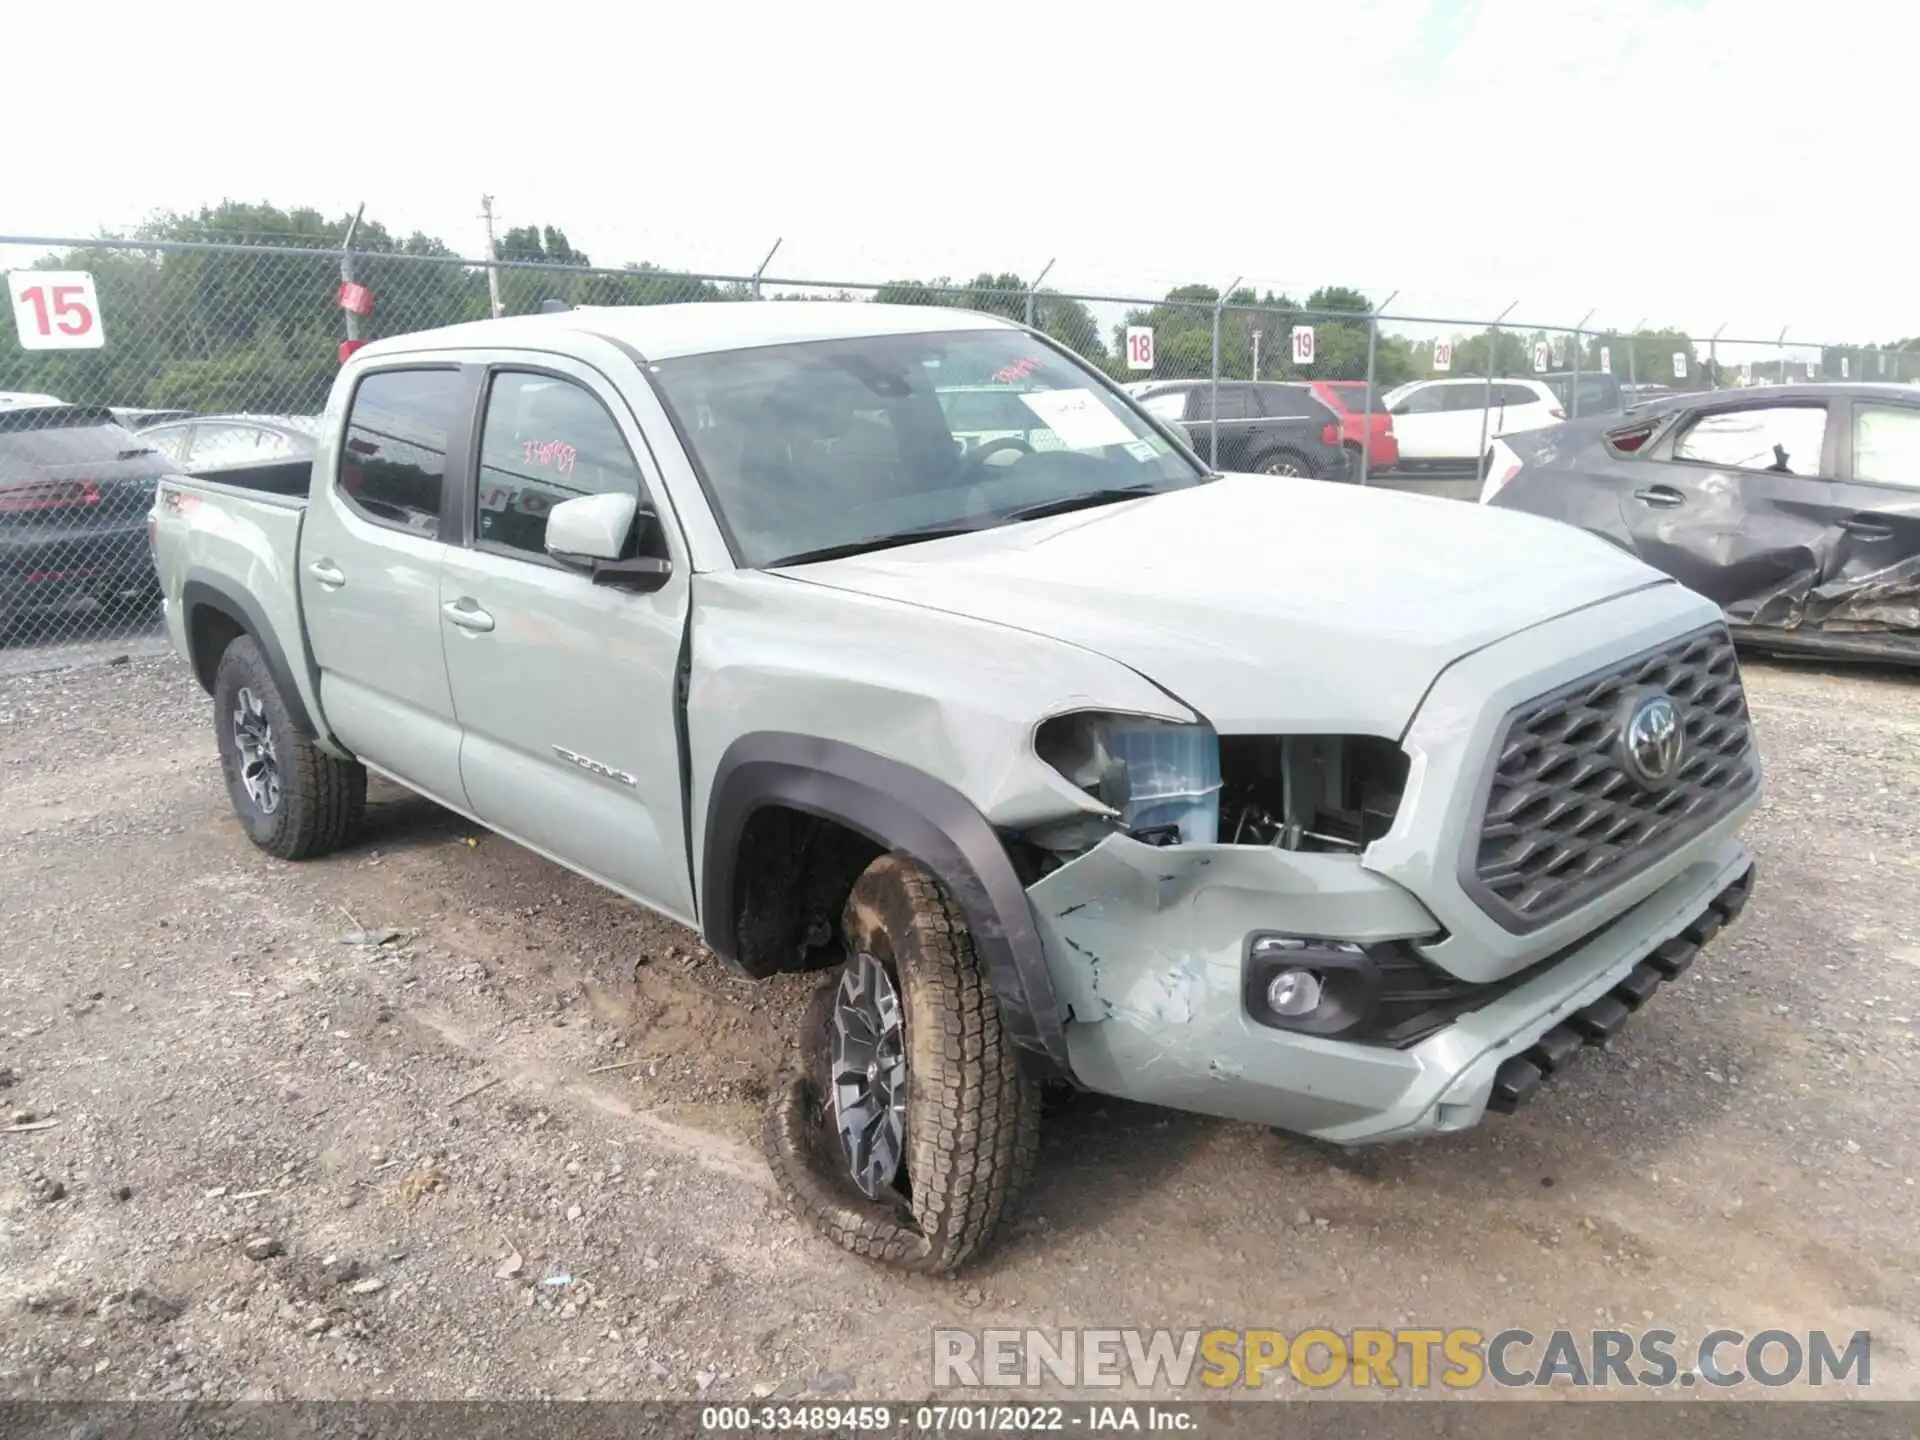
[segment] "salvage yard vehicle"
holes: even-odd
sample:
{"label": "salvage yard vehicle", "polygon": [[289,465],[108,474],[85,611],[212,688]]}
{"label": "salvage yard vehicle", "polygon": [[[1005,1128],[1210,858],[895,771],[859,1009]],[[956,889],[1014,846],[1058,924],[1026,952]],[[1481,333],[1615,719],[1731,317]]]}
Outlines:
{"label": "salvage yard vehicle", "polygon": [[1671,395],[1633,411],[1494,442],[1482,490],[1483,504],[1560,519],[1602,537],[1719,604],[1737,637],[1755,648],[1920,664],[1920,392],[1902,384],[1814,384]]}
{"label": "salvage yard vehicle", "polygon": [[1342,444],[1342,416],[1303,386],[1283,382],[1199,381],[1159,381],[1130,390],[1132,397],[1149,414],[1180,425],[1195,450],[1214,459],[1212,430],[1218,429],[1217,463],[1226,470],[1342,481],[1352,478],[1358,464]]}
{"label": "salvage yard vehicle", "polygon": [[1560,397],[1541,380],[1464,378],[1409,382],[1387,393],[1382,400],[1393,420],[1402,471],[1471,471],[1483,453],[1483,443],[1497,436],[1554,426],[1566,417]]}
{"label": "salvage yard vehicle", "polygon": [[0,639],[35,622],[45,629],[72,605],[90,600],[109,609],[136,603],[150,607],[159,594],[146,527],[157,480],[175,469],[162,455],[116,421],[106,408],[50,402],[0,408]]}
{"label": "salvage yard vehicle", "polygon": [[303,415],[204,414],[175,416],[145,424],[140,431],[143,439],[173,460],[178,467],[194,475],[216,477],[222,472],[295,461],[309,465],[317,448],[319,417]]}
{"label": "salvage yard vehicle", "polygon": [[1367,469],[1374,474],[1389,473],[1399,462],[1399,450],[1391,416],[1387,413],[1383,395],[1364,381],[1316,381],[1298,382],[1338,414],[1341,422],[1343,443],[1355,457],[1365,451]]}
{"label": "salvage yard vehicle", "polygon": [[[1584,1044],[1604,1043],[1744,905],[1754,865],[1737,835],[1762,789],[1735,652],[1711,603],[1571,527],[1481,507],[1283,478],[1212,473],[1182,438],[1070,351],[1017,323],[964,311],[822,301],[583,309],[468,324],[369,343],[338,374],[305,499],[183,476],[161,483],[153,515],[171,639],[210,694],[226,787],[245,832],[270,855],[301,860],[351,840],[371,769],[690,927],[743,975],[824,974],[764,1126],[770,1165],[795,1210],[850,1252],[921,1271],[950,1272],[976,1254],[1009,1214],[1035,1159],[1041,1085],[1052,1082],[1353,1144],[1458,1131],[1523,1103]],[[956,446],[939,397],[1011,371],[1049,438]]]}

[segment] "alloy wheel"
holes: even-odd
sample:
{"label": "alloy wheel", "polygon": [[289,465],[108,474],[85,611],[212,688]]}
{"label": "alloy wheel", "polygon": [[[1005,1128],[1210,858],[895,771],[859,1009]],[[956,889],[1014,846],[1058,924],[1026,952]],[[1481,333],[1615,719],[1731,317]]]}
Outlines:
{"label": "alloy wheel", "polygon": [[247,687],[241,687],[236,694],[232,728],[242,783],[250,799],[263,815],[271,815],[278,809],[282,796],[281,776],[272,730],[261,699]]}
{"label": "alloy wheel", "polygon": [[846,1169],[861,1193],[876,1200],[892,1191],[904,1158],[908,1074],[904,1036],[904,1016],[899,993],[883,965],[869,953],[853,956],[843,969],[834,1002],[830,1042],[831,1081],[835,1127]]}

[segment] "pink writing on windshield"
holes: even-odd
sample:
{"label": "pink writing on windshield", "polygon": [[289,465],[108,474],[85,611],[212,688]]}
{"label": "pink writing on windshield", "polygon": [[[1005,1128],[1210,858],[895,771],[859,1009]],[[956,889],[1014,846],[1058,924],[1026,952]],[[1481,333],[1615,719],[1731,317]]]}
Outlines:
{"label": "pink writing on windshield", "polygon": [[540,442],[527,440],[523,445],[523,457],[526,463],[553,469],[565,474],[572,474],[577,456],[576,448],[563,441]]}

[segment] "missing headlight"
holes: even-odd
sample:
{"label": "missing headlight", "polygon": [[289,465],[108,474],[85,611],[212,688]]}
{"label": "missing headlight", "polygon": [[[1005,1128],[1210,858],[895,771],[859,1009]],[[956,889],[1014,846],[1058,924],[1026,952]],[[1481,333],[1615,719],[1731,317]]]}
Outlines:
{"label": "missing headlight", "polygon": [[1398,811],[1410,766],[1406,754],[1393,742],[1373,736],[1225,736],[1220,740],[1222,778],[1220,840],[1224,843],[1273,846],[1293,851],[1358,852],[1388,831]]}
{"label": "missing headlight", "polygon": [[1079,712],[1054,717],[1041,724],[1035,738],[1036,754],[1077,786],[1118,814],[1118,828],[1154,843],[1213,844],[1219,832],[1220,742],[1207,725],[1170,722],[1132,715]]}

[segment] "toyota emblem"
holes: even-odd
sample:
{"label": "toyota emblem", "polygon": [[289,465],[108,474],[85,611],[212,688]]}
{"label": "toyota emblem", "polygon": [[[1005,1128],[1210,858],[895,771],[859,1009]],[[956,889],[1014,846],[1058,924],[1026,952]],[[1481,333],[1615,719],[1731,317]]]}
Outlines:
{"label": "toyota emblem", "polygon": [[1641,783],[1650,788],[1664,785],[1679,772],[1684,745],[1684,733],[1675,701],[1663,691],[1641,696],[1633,703],[1622,732],[1622,749],[1627,769]]}

